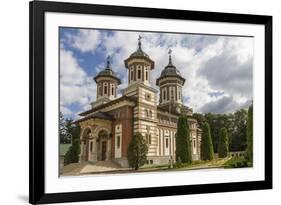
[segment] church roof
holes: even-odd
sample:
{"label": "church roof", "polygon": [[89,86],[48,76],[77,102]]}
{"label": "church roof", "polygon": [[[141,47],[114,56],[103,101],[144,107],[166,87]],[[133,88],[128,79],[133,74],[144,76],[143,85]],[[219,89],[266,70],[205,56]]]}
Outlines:
{"label": "church roof", "polygon": [[97,111],[111,105],[121,102],[125,100],[125,101],[129,101],[136,102],[136,98],[132,96],[128,96],[124,95],[124,96],[118,98],[114,100],[112,100],[104,104],[102,104],[91,109],[78,114],[81,116],[85,116]]}
{"label": "church roof", "polygon": [[176,68],[177,67],[173,65],[171,57],[171,48],[169,51],[169,62],[167,66],[165,66],[165,67],[162,71],[160,76],[156,81],[157,86],[159,82],[159,80],[160,80],[166,77],[177,77],[184,81],[185,83],[185,80],[181,75],[180,71]]}
{"label": "church roof", "polygon": [[116,80],[117,80],[118,84],[121,84],[121,80],[119,79],[115,73],[111,68],[110,64],[109,57],[107,57],[107,64],[106,68],[98,73],[94,78],[94,79],[96,82],[98,78],[101,77],[110,77]]}
{"label": "church roof", "polygon": [[139,36],[138,41],[138,46],[137,50],[130,55],[129,58],[124,61],[125,63],[126,68],[128,68],[128,62],[127,64],[128,60],[129,60],[133,58],[143,58],[150,62],[151,64],[151,69],[155,68],[154,67],[154,61],[151,60],[148,54],[147,54],[142,50],[141,43],[141,38],[143,37]]}
{"label": "church roof", "polygon": [[90,119],[98,118],[99,119],[109,120],[113,120],[113,117],[110,115],[104,112],[97,111],[97,112],[92,113],[94,114],[89,115],[86,117],[76,120],[75,123],[77,123]]}

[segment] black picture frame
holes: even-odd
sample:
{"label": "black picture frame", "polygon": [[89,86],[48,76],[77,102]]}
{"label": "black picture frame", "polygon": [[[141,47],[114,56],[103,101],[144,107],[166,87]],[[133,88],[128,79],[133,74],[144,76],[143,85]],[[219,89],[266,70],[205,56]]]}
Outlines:
{"label": "black picture frame", "polygon": [[[223,192],[268,189],[272,189],[272,17],[259,15],[238,14],[207,12],[163,9],[114,6],[86,4],[38,1],[34,1],[29,4],[30,20],[30,32],[29,30],[30,54],[30,84],[29,88],[30,94],[30,120],[30,140],[29,149],[30,153],[29,176],[29,203],[37,204],[82,201],[101,200],[131,198],[179,195],[205,193]],[[265,29],[265,111],[265,168],[265,181],[255,181],[228,183],[175,186],[147,188],[142,188],[100,191],[94,191],[63,193],[45,193],[45,169],[44,158],[45,148],[44,144],[45,132],[45,99],[49,96],[45,96],[44,43],[44,37],[45,29],[44,16],[46,12],[55,12],[119,16],[142,17],[169,19],[194,20],[216,22],[255,24],[264,25]]]}

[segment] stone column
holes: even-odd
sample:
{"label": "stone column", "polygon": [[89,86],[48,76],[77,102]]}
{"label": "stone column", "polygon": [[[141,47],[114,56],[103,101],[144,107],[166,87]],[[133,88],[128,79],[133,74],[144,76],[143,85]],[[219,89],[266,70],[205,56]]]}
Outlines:
{"label": "stone column", "polygon": [[96,140],[96,138],[94,138],[93,141],[93,151],[92,155],[93,157],[93,161],[97,161],[98,160],[97,157],[97,145],[98,147]]}
{"label": "stone column", "polygon": [[110,161],[111,159],[111,139],[107,139],[107,148],[106,157],[106,161]]}

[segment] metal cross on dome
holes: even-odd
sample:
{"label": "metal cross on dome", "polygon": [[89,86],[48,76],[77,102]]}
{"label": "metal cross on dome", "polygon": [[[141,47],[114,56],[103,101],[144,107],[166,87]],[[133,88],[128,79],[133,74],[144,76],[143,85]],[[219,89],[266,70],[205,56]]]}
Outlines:
{"label": "metal cross on dome", "polygon": [[140,35],[139,34],[138,41],[139,48],[141,48],[141,42],[142,36]]}
{"label": "metal cross on dome", "polygon": [[107,59],[107,68],[111,67],[110,66],[110,56],[108,54]]}
{"label": "metal cross on dome", "polygon": [[172,53],[172,49],[170,47],[168,51],[169,57],[169,64],[172,64],[171,53]]}

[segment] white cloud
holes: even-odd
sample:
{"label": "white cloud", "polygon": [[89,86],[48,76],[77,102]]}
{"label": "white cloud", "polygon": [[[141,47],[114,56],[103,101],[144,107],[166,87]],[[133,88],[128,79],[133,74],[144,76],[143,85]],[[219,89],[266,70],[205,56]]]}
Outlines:
{"label": "white cloud", "polygon": [[74,56],[72,52],[64,50],[64,48],[61,48],[60,53],[60,67],[61,71],[60,80],[60,89],[61,111],[66,115],[74,114],[70,110],[68,106],[75,104],[79,106],[83,107],[88,104],[95,99],[96,93],[96,87],[94,82],[91,77],[87,75],[83,68],[79,66],[78,61]]}
{"label": "white cloud", "polygon": [[92,51],[93,53],[101,42],[102,39],[99,31],[95,30],[80,29],[77,34],[73,35],[69,35],[68,34],[67,39],[69,42],[70,46],[77,49],[82,52],[89,52]]}
{"label": "white cloud", "polygon": [[[112,68],[123,82],[119,87],[119,91],[127,86],[127,71],[124,65],[124,60],[137,49],[137,39],[139,34],[143,35],[142,44],[142,48],[155,62],[155,68],[151,74],[151,85],[158,89],[155,82],[168,62],[168,49],[171,45],[173,51],[172,55],[173,63],[180,71],[182,75],[186,80],[183,90],[185,97],[185,103],[195,111],[212,111],[211,108],[222,102],[228,102],[228,107],[223,111],[227,111],[244,104],[252,99],[252,80],[251,76],[252,70],[253,44],[253,38],[231,37],[200,35],[190,35],[157,33],[133,32],[117,31],[110,35],[101,35],[98,31],[92,30],[81,30],[74,36],[69,37],[72,47],[79,49],[82,52],[95,51],[100,44],[98,51],[105,57],[109,54],[112,58]],[[70,72],[64,80],[68,87],[65,90],[69,96],[65,96],[65,102],[70,102],[77,101],[81,104],[86,105],[86,102],[90,102],[89,98],[95,99],[94,82],[84,73],[78,73],[82,70],[79,66],[75,58],[71,69],[77,68],[77,73],[78,79],[73,79],[77,74],[70,74],[75,71],[67,71]],[[213,96],[208,94],[213,92],[222,92],[223,94],[219,96]],[[67,84],[72,79],[75,81],[70,85]],[[104,65],[98,65],[99,69],[104,68]],[[69,60],[73,59],[73,54]],[[211,105],[209,110],[207,105]],[[77,92],[81,93],[78,97]]]}

